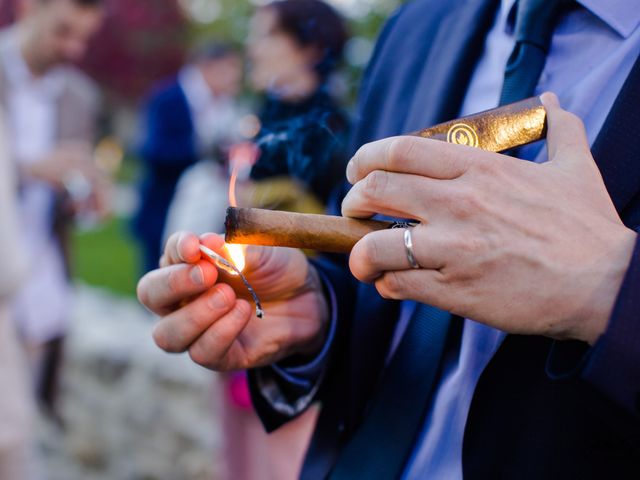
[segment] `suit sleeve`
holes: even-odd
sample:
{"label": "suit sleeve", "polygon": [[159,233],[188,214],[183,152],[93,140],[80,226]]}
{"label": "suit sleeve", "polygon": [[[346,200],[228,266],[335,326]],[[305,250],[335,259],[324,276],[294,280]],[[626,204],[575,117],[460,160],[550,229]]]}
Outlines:
{"label": "suit sleeve", "polygon": [[615,406],[619,410],[640,419],[640,235],[635,246],[631,261],[620,289],[606,330],[592,347],[583,342],[573,341],[555,341],[547,361],[547,374],[553,379],[580,378],[599,392],[608,404]]}
{"label": "suit sleeve", "polygon": [[640,417],[640,235],[635,246],[633,256],[617,298],[607,329],[591,350],[581,376],[616,403],[635,415]]}
{"label": "suit sleeve", "polygon": [[313,262],[320,275],[330,307],[330,322],[325,343],[319,354],[310,359],[289,358],[278,364],[249,371],[249,382],[253,403],[265,428],[269,432],[301,414],[314,402],[322,399],[326,391],[324,379],[335,374],[334,370],[344,363],[339,360],[346,350],[349,322],[353,315],[353,300],[358,283],[343,266],[328,260]]}
{"label": "suit sleeve", "polygon": [[150,98],[144,109],[144,136],[141,143],[140,154],[146,164],[160,170],[176,168],[182,169],[195,162],[197,155],[195,149],[195,144],[192,120],[186,102],[176,87],[171,90],[161,92]]}

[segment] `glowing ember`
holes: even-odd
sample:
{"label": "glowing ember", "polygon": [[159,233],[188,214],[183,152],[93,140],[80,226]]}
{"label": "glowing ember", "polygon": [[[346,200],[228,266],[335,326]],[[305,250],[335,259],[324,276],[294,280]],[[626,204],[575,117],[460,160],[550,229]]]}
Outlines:
{"label": "glowing ember", "polygon": [[[244,269],[246,264],[245,257],[245,246],[236,244],[225,244],[224,247],[228,255],[228,257],[238,270],[242,272]],[[235,272],[232,273],[235,274]]]}

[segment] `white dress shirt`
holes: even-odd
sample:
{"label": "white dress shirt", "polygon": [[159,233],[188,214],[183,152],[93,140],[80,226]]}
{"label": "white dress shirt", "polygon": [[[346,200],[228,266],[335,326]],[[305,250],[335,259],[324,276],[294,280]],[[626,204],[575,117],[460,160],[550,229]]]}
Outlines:
{"label": "white dress shirt", "polygon": [[[52,232],[52,226],[55,195],[50,186],[36,180],[23,178],[20,186],[19,201],[20,226],[22,230],[21,244],[29,258],[29,273],[26,281],[16,298],[13,312],[19,332],[28,342],[38,344],[61,335],[66,331],[70,292],[62,254],[59,245]],[[64,89],[64,78],[61,70],[53,69],[40,77],[32,76],[18,45],[18,31],[14,30],[9,37],[10,45],[1,52],[8,82],[7,99],[7,115],[11,140],[11,154],[17,165],[26,165],[39,161],[56,147],[58,100]]]}

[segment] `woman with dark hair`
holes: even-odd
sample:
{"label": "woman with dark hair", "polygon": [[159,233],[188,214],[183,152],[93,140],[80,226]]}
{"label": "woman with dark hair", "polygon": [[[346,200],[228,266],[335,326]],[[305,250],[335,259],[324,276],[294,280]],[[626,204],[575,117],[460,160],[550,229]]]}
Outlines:
{"label": "woman with dark hair", "polygon": [[248,52],[250,63],[250,79],[255,89],[265,93],[265,101],[260,118],[262,127],[255,141],[260,149],[260,155],[251,172],[251,179],[258,180],[279,176],[288,176],[298,181],[323,204],[333,188],[343,179],[346,162],[345,147],[348,130],[348,118],[331,97],[327,82],[341,60],[347,34],[343,21],[333,8],[319,0],[279,0],[258,8],[252,20],[248,43]]}
{"label": "woman with dark hair", "polygon": [[[253,196],[252,205],[292,210],[321,211],[333,188],[344,179],[347,159],[345,149],[348,132],[348,118],[329,94],[328,80],[340,62],[347,35],[343,21],[333,8],[319,0],[279,0],[258,8],[252,18],[247,45],[247,52],[250,65],[250,80],[255,90],[264,94],[264,104],[259,116],[261,128],[254,140],[258,159],[251,171],[251,183],[242,188],[241,197]],[[277,431],[267,435],[252,408],[244,373],[224,374],[225,396],[221,404],[223,410],[225,479],[250,479],[285,480],[297,478],[316,418],[316,410],[312,408],[298,418]]]}

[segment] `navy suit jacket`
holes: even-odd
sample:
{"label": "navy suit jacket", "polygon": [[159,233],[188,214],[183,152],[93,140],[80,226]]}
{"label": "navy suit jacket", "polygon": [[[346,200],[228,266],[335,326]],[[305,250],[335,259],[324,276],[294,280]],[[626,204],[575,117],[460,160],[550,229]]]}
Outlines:
{"label": "navy suit jacket", "polygon": [[[545,337],[509,335],[481,376],[474,395],[464,437],[463,466],[465,478],[553,479],[640,478],[640,247],[637,246],[606,333],[593,348],[579,342],[555,342]],[[372,140],[415,130],[456,117],[498,5],[498,0],[454,0],[449,2],[418,0],[405,5],[387,24],[380,37],[361,89],[359,125],[355,129],[354,148]],[[372,286],[357,283],[350,275],[344,263],[323,261],[317,264],[338,295],[339,321],[328,369],[318,396],[322,403],[322,411],[303,467],[302,478],[324,478],[359,424],[385,361],[398,313],[398,303],[382,299]],[[623,141],[626,136],[637,139],[640,119],[640,62],[635,65],[592,150],[610,193],[627,226],[640,229],[640,150],[637,142]],[[289,418],[270,407],[256,387],[256,371],[250,374],[254,403],[267,429],[275,429]],[[295,387],[277,378],[280,386],[295,396]],[[260,374],[278,376],[267,368]]]}
{"label": "navy suit jacket", "polygon": [[134,220],[134,230],[145,246],[146,271],[156,267],[162,248],[161,242],[168,210],[179,178],[186,169],[197,161],[196,142],[194,126],[190,111],[184,91],[178,82],[174,80],[159,85],[150,96],[144,108],[144,134],[140,150],[140,154],[145,170],[140,188],[141,204]]}

